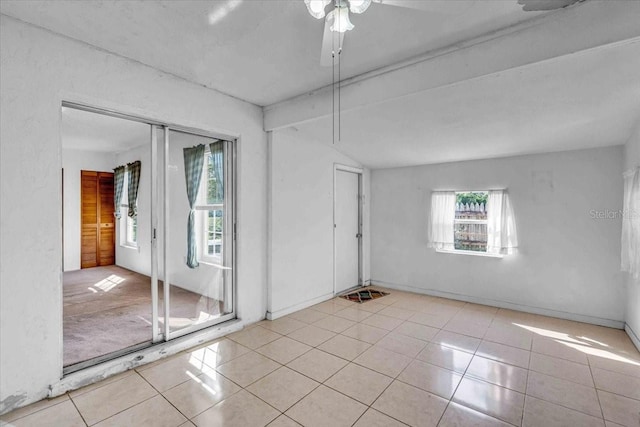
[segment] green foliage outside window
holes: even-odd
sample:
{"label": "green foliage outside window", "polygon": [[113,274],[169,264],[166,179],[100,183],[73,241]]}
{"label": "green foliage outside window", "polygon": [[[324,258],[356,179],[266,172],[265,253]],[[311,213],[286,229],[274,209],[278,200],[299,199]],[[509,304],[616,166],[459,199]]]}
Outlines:
{"label": "green foliage outside window", "polygon": [[458,203],[471,205],[473,203],[484,204],[486,207],[488,197],[488,193],[484,192],[469,192],[465,193],[456,193],[456,202]]}
{"label": "green foliage outside window", "polygon": [[207,203],[212,204],[223,203],[223,200],[216,200],[217,188],[218,182],[217,184],[216,176],[214,170],[214,163],[212,159],[212,155],[209,153],[207,161],[207,177],[208,181],[207,190]]}

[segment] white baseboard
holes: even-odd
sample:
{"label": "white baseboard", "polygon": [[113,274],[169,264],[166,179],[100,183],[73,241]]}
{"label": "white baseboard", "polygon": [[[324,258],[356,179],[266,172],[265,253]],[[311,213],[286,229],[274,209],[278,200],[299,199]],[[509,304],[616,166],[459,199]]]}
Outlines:
{"label": "white baseboard", "polygon": [[294,305],[289,307],[271,312],[267,311],[266,318],[269,320],[274,320],[276,319],[292,313],[333,298],[334,297],[334,293],[329,293]]}
{"label": "white baseboard", "polygon": [[440,297],[462,301],[486,305],[552,317],[592,324],[619,329],[625,329],[625,322],[621,321],[580,314],[561,311],[531,306],[505,301],[459,294],[431,289],[427,289],[381,281],[373,279],[371,282],[376,285],[388,288]]}
{"label": "white baseboard", "polygon": [[638,350],[639,352],[640,350],[640,338],[633,330],[629,325],[630,324],[625,324],[624,330],[630,338],[633,343]]}

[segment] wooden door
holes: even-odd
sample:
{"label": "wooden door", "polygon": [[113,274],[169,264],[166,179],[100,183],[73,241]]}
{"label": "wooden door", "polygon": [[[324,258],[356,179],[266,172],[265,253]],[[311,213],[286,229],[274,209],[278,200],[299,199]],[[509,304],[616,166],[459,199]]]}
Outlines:
{"label": "wooden door", "polygon": [[115,263],[115,238],[114,199],[113,189],[114,185],[113,173],[90,171],[81,171],[81,268],[87,268],[106,265],[111,265]]}

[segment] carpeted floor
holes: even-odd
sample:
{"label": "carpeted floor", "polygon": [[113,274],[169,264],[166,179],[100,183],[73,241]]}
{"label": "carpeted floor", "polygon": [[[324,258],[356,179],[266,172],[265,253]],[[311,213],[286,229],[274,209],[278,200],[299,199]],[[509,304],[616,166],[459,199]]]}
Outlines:
{"label": "carpeted floor", "polygon": [[[114,265],[110,266],[85,269],[64,273],[63,347],[64,351],[64,367],[123,349],[138,344],[151,341],[151,289],[149,277]],[[170,296],[171,304],[171,316],[169,321],[172,331],[220,315],[223,309],[222,302],[176,287],[172,287]],[[161,317],[163,312],[162,303],[163,287],[160,281],[159,290],[159,312]],[[165,320],[160,317],[160,328]]]}

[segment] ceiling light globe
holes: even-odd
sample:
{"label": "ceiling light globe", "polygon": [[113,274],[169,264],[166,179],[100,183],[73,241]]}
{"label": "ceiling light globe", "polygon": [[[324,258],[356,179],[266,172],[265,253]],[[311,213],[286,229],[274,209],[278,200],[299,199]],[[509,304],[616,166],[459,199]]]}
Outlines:
{"label": "ceiling light globe", "polygon": [[304,0],[305,4],[307,7],[308,11],[314,18],[319,19],[323,18],[325,15],[325,8],[332,0]]}
{"label": "ceiling light globe", "polygon": [[371,0],[350,0],[349,3],[349,8],[352,13],[360,14],[361,13],[365,12],[371,4]]}
{"label": "ceiling light globe", "polygon": [[334,9],[326,18],[333,20],[333,22],[330,28],[331,31],[343,33],[351,30],[355,27],[350,21],[349,16],[349,9],[343,6],[339,6]]}

